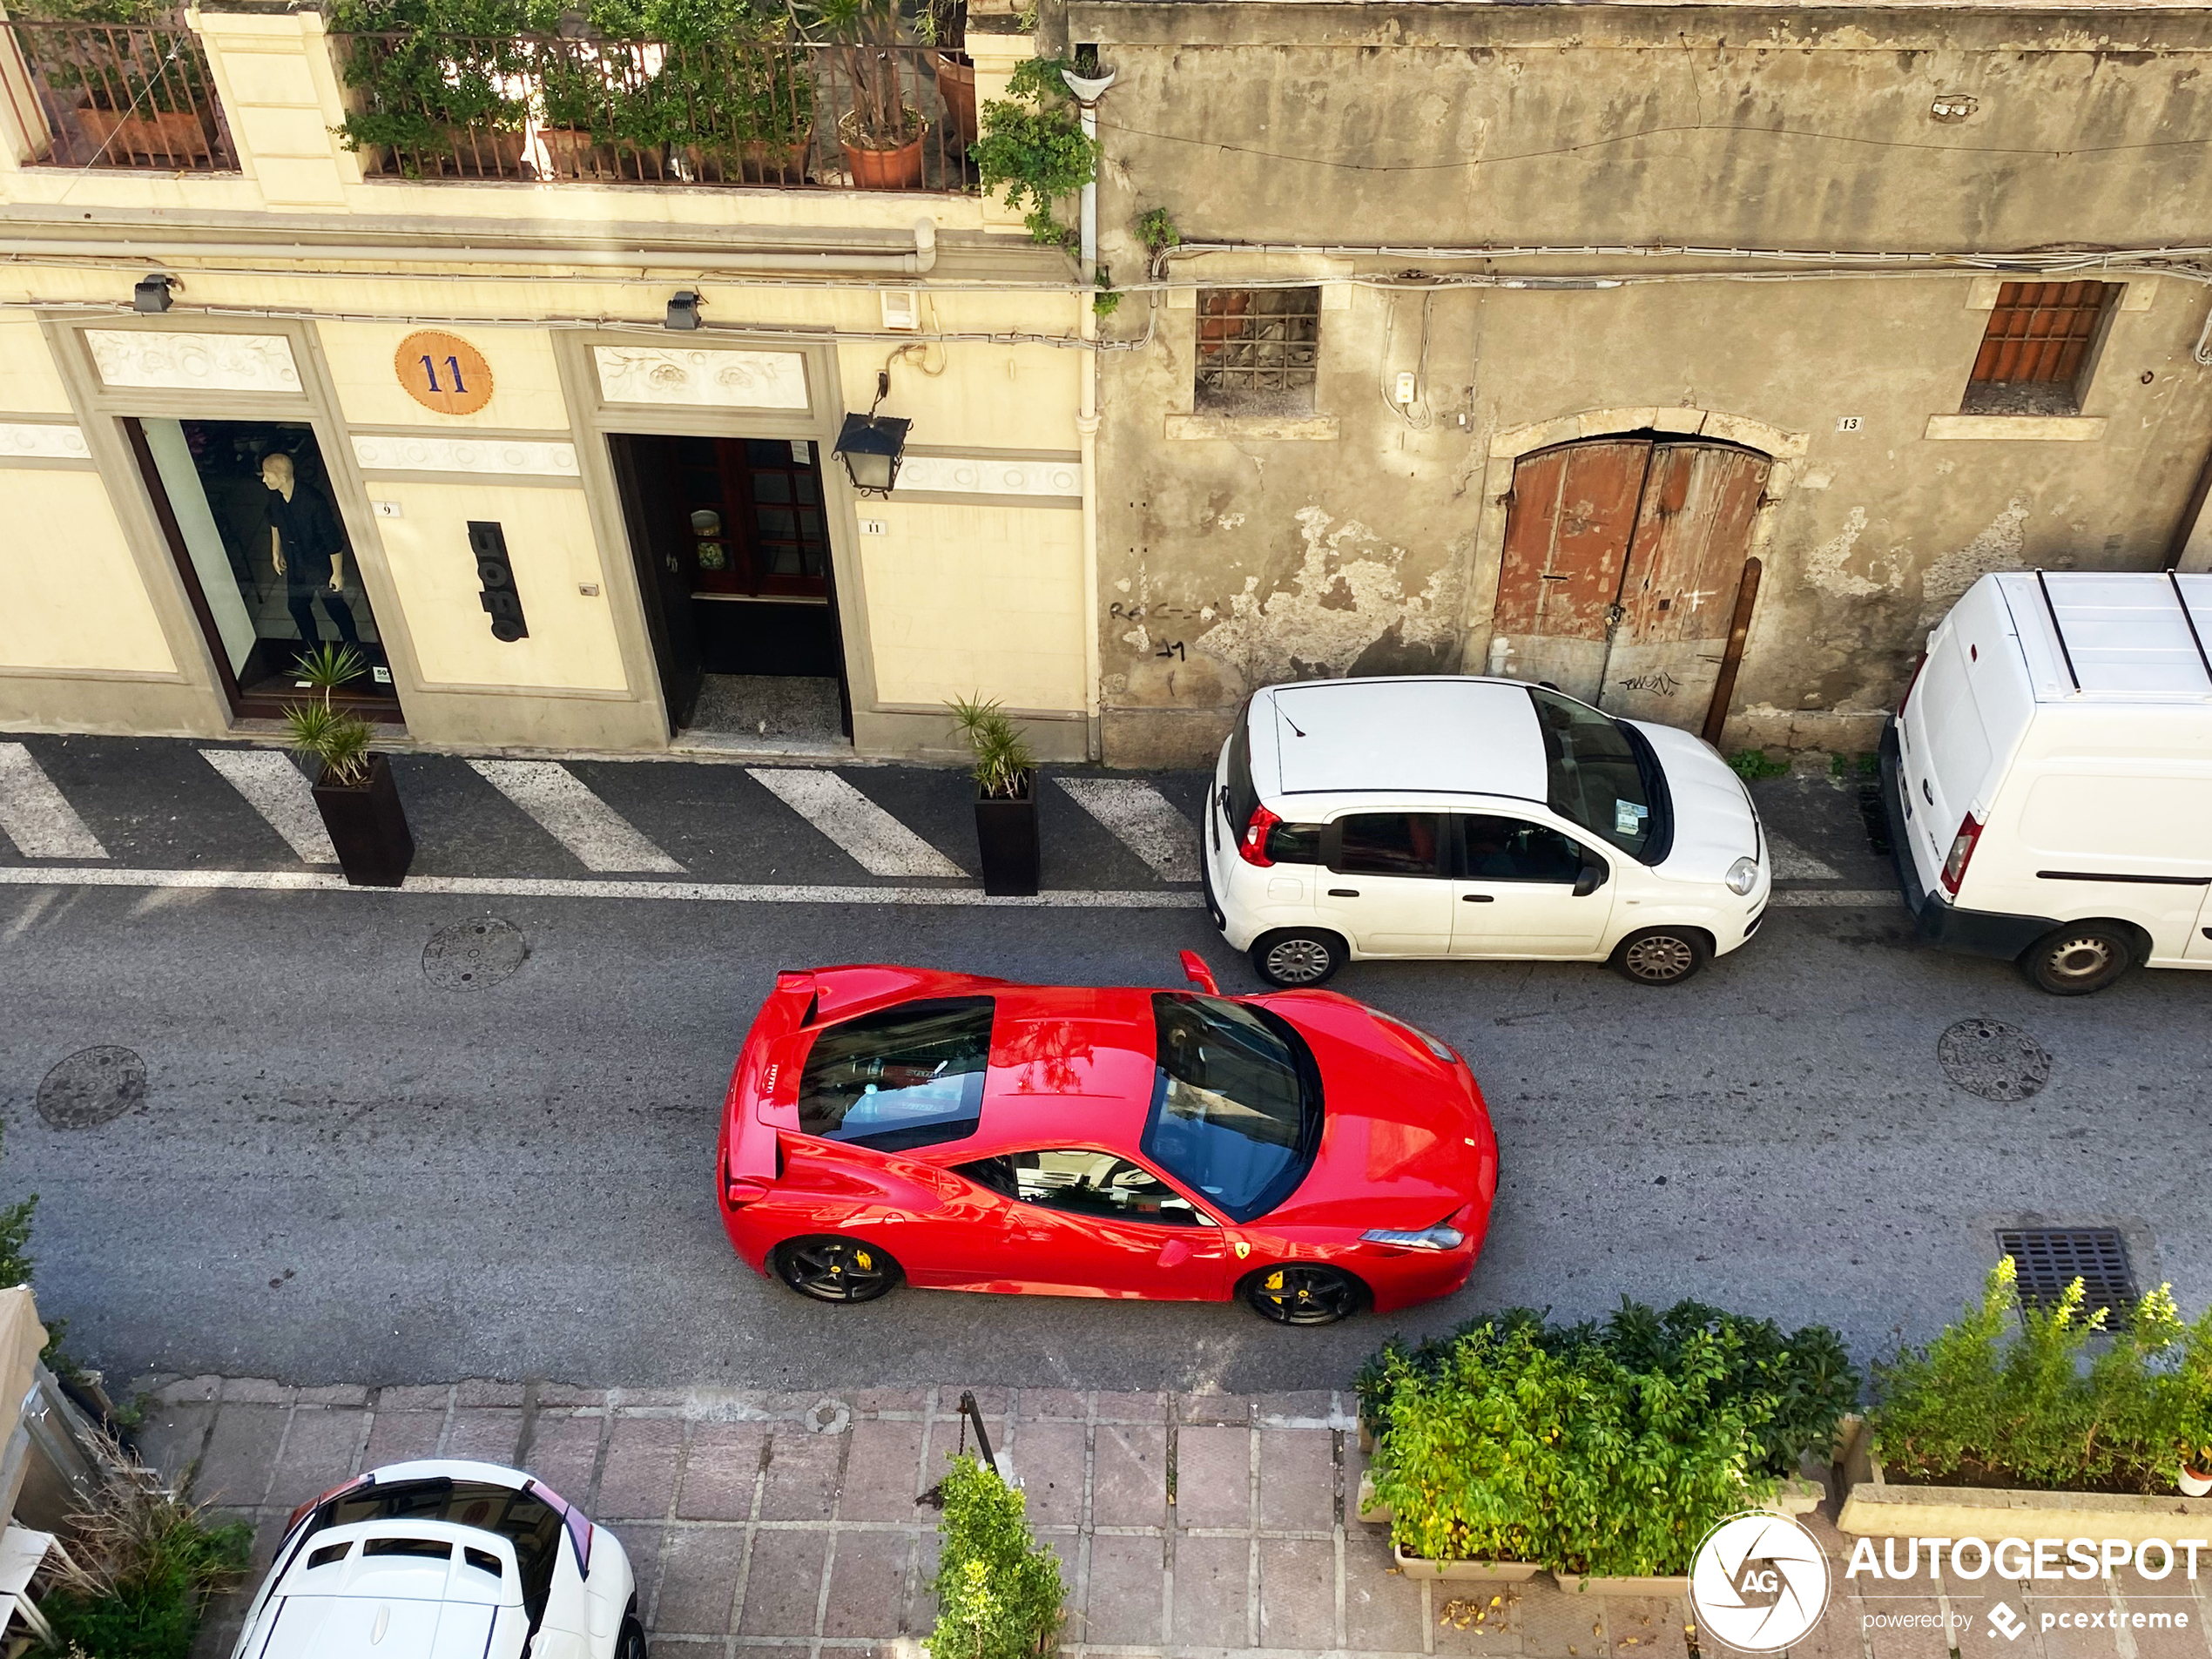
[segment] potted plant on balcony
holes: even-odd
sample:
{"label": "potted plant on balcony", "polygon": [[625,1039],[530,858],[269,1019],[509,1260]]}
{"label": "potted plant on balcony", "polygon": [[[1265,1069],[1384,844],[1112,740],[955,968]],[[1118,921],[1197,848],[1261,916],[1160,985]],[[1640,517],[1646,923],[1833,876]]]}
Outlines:
{"label": "potted plant on balcony", "polygon": [[534,66],[523,33],[526,19],[519,9],[473,4],[470,0],[335,0],[329,24],[331,33],[347,37],[343,48],[344,78],[362,105],[350,111],[341,130],[345,148],[384,152],[383,170],[413,176],[436,172],[461,177],[511,178],[521,176],[529,99],[523,93]]}
{"label": "potted plant on balcony", "polygon": [[369,752],[374,729],[361,718],[334,706],[333,694],[367,671],[363,658],[354,647],[326,644],[298,659],[297,678],[321,693],[321,701],[288,706],[282,712],[291,748],[318,764],[312,792],[347,882],[357,887],[400,887],[412,860],[414,845],[387,758]]}
{"label": "potted plant on balcony", "polygon": [[965,49],[966,0],[929,0],[915,18],[915,31],[930,49],[937,91],[963,154],[978,136],[974,64]]}
{"label": "potted plant on balcony", "polygon": [[924,180],[922,146],[927,123],[907,100],[899,37],[900,20],[897,0],[813,0],[811,17],[833,46],[852,105],[837,121],[837,136],[853,185],[861,189],[899,190],[920,188]]}
{"label": "potted plant on balcony", "polygon": [[1035,761],[1023,738],[997,701],[978,698],[948,702],[958,733],[971,751],[975,789],[974,808],[985,894],[993,896],[1030,896],[1038,893],[1041,884],[1041,854],[1037,816]]}
{"label": "potted plant on balcony", "polygon": [[1054,202],[1076,192],[1095,179],[1100,146],[1084,134],[1065,73],[1075,66],[1059,58],[1030,58],[1019,64],[1008,80],[1007,99],[988,102],[981,107],[981,138],[970,150],[985,190],[1004,186],[1007,206],[1026,210],[1024,222],[1035,242],[1065,247],[1074,246],[1077,234],[1055,219]]}
{"label": "potted plant on balcony", "polygon": [[27,30],[16,35],[28,69],[51,91],[65,97],[93,153],[111,165],[158,167],[204,167],[213,164],[213,98],[205,62],[186,35],[180,41],[174,9],[156,0],[31,0],[9,7],[9,15],[18,22],[106,25],[78,30]]}

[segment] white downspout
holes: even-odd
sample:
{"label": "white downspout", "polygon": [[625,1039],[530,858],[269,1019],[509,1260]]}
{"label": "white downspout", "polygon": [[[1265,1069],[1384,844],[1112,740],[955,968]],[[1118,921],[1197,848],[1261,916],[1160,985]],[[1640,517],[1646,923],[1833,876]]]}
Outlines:
{"label": "white downspout", "polygon": [[[1084,631],[1084,667],[1088,759],[1103,759],[1101,630],[1102,616],[1097,528],[1096,436],[1100,423],[1097,404],[1098,353],[1093,349],[1082,352],[1079,414],[1077,421],[1082,466],[1083,589],[1087,610]],[[1094,179],[1082,187],[1079,213],[1081,273],[1086,290],[1095,290],[1097,252],[1096,182]],[[1063,77],[1078,104],[1082,132],[1095,146],[1097,131],[1096,104],[1116,78],[1111,71],[1099,78],[1081,78],[1063,70]],[[1078,300],[1080,335],[1085,341],[1096,341],[1097,319],[1088,291]]]}

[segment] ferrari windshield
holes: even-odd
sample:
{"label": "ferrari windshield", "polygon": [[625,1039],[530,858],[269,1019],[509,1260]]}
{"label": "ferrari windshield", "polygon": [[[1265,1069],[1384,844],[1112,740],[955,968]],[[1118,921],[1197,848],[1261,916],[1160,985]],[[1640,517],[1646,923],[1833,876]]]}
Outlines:
{"label": "ferrari windshield", "polygon": [[1318,1073],[1303,1041],[1280,1016],[1220,999],[1169,992],[1153,997],[1157,1039],[1156,1087],[1140,1149],[1178,1180],[1198,1191],[1236,1221],[1247,1221],[1274,1207],[1294,1189],[1310,1164],[1318,1140],[1321,1107]]}

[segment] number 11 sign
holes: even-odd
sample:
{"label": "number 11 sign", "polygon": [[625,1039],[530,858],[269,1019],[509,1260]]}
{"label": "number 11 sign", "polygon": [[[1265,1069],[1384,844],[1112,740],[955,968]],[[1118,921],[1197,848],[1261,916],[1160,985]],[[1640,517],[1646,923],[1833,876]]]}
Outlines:
{"label": "number 11 sign", "polygon": [[395,354],[395,372],[401,386],[416,402],[436,412],[455,415],[474,414],[484,407],[493,394],[493,376],[488,361],[472,344],[455,334],[442,331],[422,331],[408,334]]}

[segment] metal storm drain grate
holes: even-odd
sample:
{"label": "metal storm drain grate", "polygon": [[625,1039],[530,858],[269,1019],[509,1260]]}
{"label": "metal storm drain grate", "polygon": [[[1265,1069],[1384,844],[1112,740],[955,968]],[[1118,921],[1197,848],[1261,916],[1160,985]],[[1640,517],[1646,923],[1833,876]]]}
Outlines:
{"label": "metal storm drain grate", "polygon": [[443,928],[431,937],[423,953],[422,968],[427,980],[435,988],[456,991],[470,991],[497,983],[516,972],[529,954],[528,942],[519,929],[498,918],[485,918]]}
{"label": "metal storm drain grate", "polygon": [[35,1103],[41,1116],[54,1128],[66,1130],[93,1127],[118,1118],[144,1101],[147,1074],[142,1059],[128,1048],[105,1044],[79,1051],[55,1064],[42,1080]]}
{"label": "metal storm drain grate", "polygon": [[2017,1266],[2019,1295],[2023,1305],[2041,1307],[2056,1304],[2077,1277],[2084,1282],[2083,1317],[2107,1307],[2114,1324],[2128,1317],[2139,1298],[2122,1236],[2114,1229],[2000,1229],[1997,1233],[2000,1252],[2012,1258]]}
{"label": "metal storm drain grate", "polygon": [[1983,1099],[2002,1102],[2021,1101],[2037,1093],[2050,1078],[2051,1057],[2032,1037],[2018,1028],[1993,1019],[1975,1018],[1955,1022],[1939,1038],[1938,1058],[1943,1071],[1954,1084]]}

